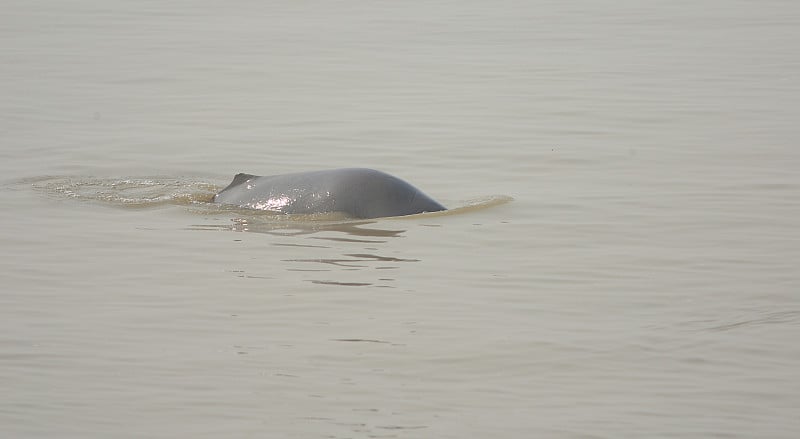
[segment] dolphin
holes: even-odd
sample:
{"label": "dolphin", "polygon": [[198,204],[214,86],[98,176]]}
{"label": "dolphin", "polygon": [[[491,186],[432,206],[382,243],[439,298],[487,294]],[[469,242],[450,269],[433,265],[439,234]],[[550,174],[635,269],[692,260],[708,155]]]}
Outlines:
{"label": "dolphin", "polygon": [[287,214],[308,214],[334,212],[341,212],[351,217],[364,219],[407,215],[447,210],[444,206],[403,180],[383,172],[364,168],[345,168],[267,176],[259,176],[242,173],[237,174],[229,185],[214,196],[213,202],[247,208]]}

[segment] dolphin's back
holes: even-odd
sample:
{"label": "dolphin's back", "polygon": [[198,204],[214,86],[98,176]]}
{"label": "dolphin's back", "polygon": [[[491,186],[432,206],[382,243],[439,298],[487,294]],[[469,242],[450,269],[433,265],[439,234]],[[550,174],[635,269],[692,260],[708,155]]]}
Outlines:
{"label": "dolphin's back", "polygon": [[419,213],[446,210],[444,206],[432,199],[410,184],[401,179],[380,171],[362,168],[346,168],[269,176],[258,176],[241,173],[236,175],[231,183],[214,197],[214,202],[235,205],[240,207],[279,212],[289,214],[308,214],[328,212],[341,212],[356,218],[371,218],[408,215]]}

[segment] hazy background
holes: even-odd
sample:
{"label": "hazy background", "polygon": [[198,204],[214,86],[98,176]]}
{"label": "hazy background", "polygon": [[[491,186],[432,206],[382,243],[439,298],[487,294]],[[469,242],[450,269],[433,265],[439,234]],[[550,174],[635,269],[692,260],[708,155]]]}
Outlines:
{"label": "hazy background", "polygon": [[[0,19],[0,202],[0,437],[240,438],[701,437],[794,438],[800,430],[800,233],[800,148],[800,7],[795,1],[499,1],[294,1],[3,1]],[[225,211],[203,202],[238,172],[270,174],[347,166],[373,167],[403,177],[449,207],[484,206],[449,213],[360,223],[310,222]]]}

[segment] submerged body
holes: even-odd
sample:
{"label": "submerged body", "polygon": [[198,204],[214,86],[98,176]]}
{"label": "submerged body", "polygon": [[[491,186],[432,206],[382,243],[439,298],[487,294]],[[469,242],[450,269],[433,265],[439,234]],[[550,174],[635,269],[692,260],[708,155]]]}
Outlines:
{"label": "submerged body", "polygon": [[355,218],[371,218],[399,216],[446,210],[446,208],[405,181],[380,171],[362,168],[346,168],[268,176],[258,176],[247,174],[237,174],[231,183],[214,197],[213,202],[234,205],[245,208],[271,211],[288,214],[308,214],[332,212],[340,212]]}

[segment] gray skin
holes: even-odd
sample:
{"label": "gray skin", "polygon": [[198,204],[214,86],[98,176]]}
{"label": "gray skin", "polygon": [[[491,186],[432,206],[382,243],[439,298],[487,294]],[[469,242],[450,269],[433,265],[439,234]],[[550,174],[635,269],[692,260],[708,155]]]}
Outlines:
{"label": "gray skin", "polygon": [[309,214],[331,212],[341,212],[351,217],[360,218],[371,218],[399,216],[446,210],[446,208],[405,181],[380,171],[361,168],[348,168],[266,176],[258,176],[240,173],[236,175],[231,183],[214,197],[213,202],[260,210],[265,210],[288,214]]}

